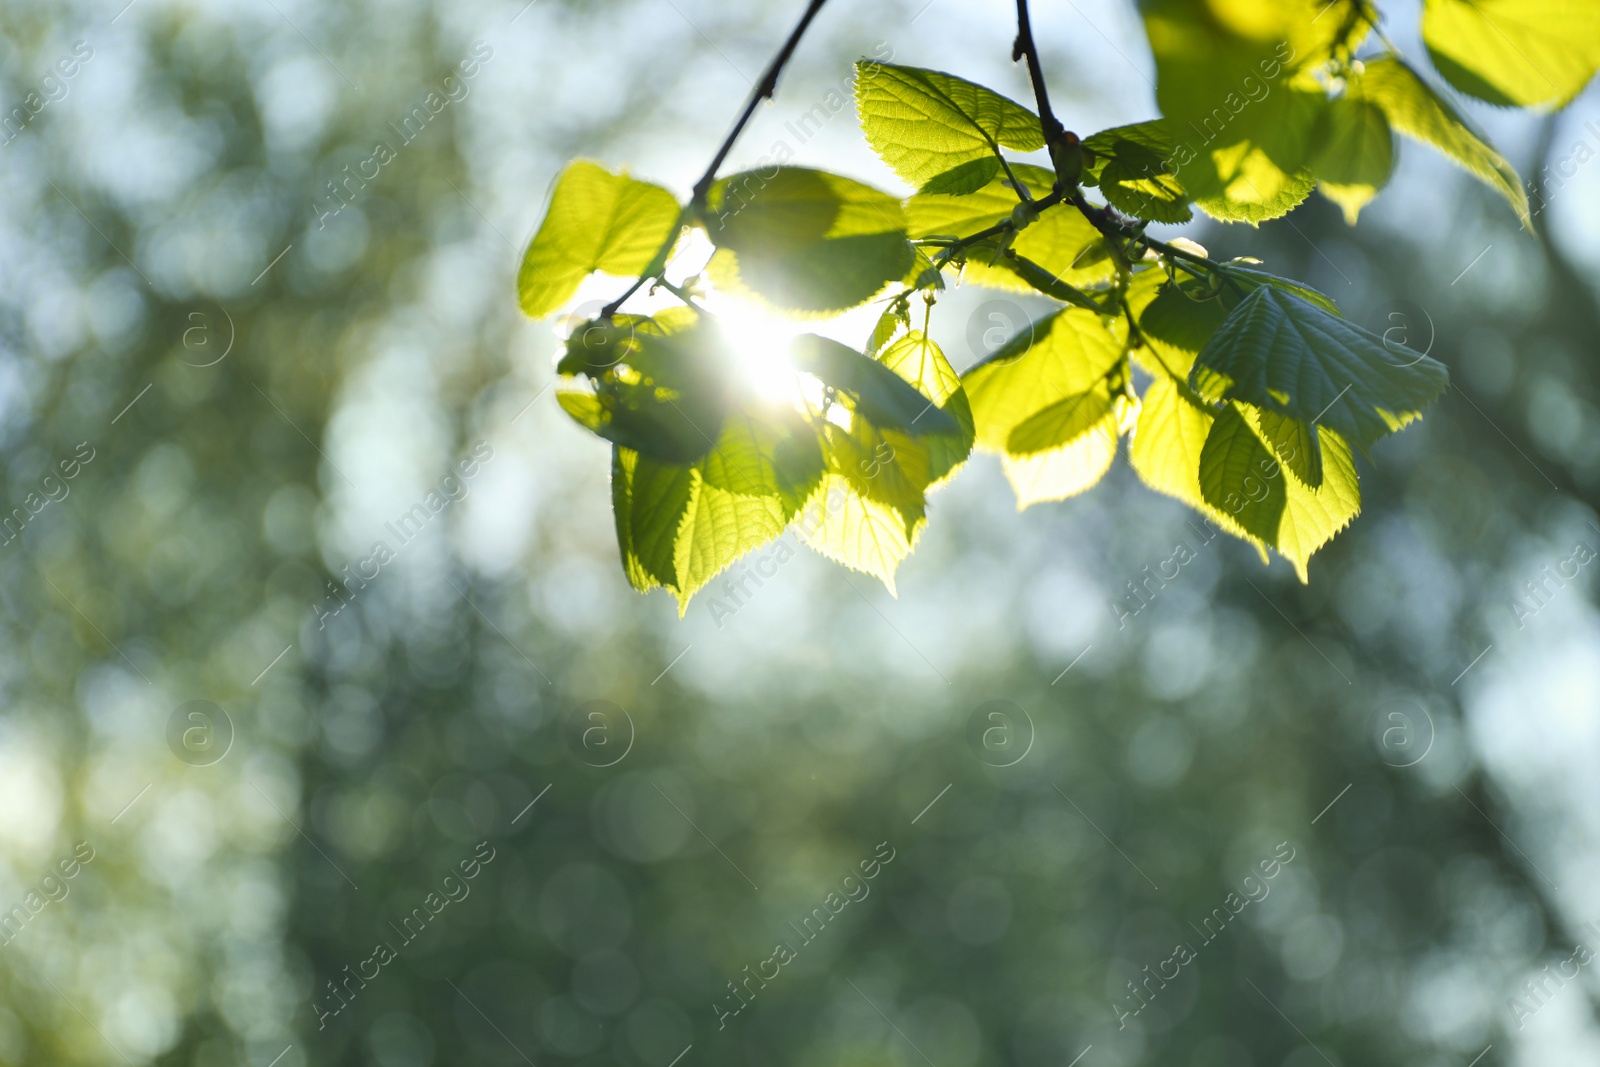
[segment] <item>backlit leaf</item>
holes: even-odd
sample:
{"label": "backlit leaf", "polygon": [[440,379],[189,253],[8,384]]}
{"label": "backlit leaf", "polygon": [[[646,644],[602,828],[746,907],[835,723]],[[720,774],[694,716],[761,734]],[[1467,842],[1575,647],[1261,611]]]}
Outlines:
{"label": "backlit leaf", "polygon": [[1016,496],[1019,511],[1037,503],[1063,500],[1089,489],[1099,481],[1110,467],[1116,453],[1119,436],[1118,421],[1115,414],[1109,411],[1085,432],[1077,434],[1069,443],[1053,449],[1021,455],[1002,455],[1002,466]]}
{"label": "backlit leaf", "polygon": [[[869,145],[905,181],[918,188],[962,165],[996,156],[1001,146],[1028,152],[1045,146],[1038,118],[1020,105],[988,89],[949,74],[918,68],[864,61],[857,64],[856,96],[863,132]],[[974,191],[989,183],[975,181],[984,168],[975,168],[943,182],[945,192]]]}
{"label": "backlit leaf", "polygon": [[1175,174],[1176,147],[1164,120],[1150,121],[1103,131],[1085,140],[1084,145],[1098,158],[1085,184],[1097,184],[1108,203],[1127,214],[1156,222],[1179,223],[1190,221],[1192,214],[1187,205],[1190,197]]}
{"label": "backlit leaf", "polygon": [[1038,411],[1016,426],[1008,436],[1005,451],[1008,456],[1018,457],[1051,450],[1070,443],[1099,424],[1112,410],[1112,399],[1108,383],[1103,379],[1088,391],[1056,402]]}
{"label": "backlit leaf", "polygon": [[1514,168],[1483,138],[1470,129],[1463,117],[1413,70],[1394,56],[1385,56],[1366,63],[1363,74],[1351,80],[1350,94],[1373,103],[1384,112],[1394,130],[1430,145],[1504,196],[1526,226],[1529,222],[1528,196]]}
{"label": "backlit leaf", "polygon": [[975,418],[977,443],[987,450],[1005,453],[1012,432],[1026,420],[1050,406],[1093,389],[1117,363],[1122,354],[1122,340],[1105,318],[1081,309],[1067,308],[1036,321],[961,376]]}
{"label": "backlit leaf", "polygon": [[1207,501],[1200,484],[1201,455],[1216,415],[1215,409],[1203,404],[1181,382],[1165,377],[1154,380],[1143,395],[1139,417],[1129,445],[1129,459],[1136,473],[1149,488],[1182,501],[1231,534],[1255,545],[1266,562],[1264,542],[1247,532],[1234,517]]}
{"label": "backlit leaf", "polygon": [[958,427],[956,432],[924,435],[923,440],[929,455],[929,489],[947,480],[969,455],[975,440],[974,419],[960,378],[936,344],[919,331],[910,331],[878,356],[880,362],[898,374],[954,420]]}
{"label": "backlit leaf", "polygon": [[620,276],[638,275],[647,268],[664,242],[679,227],[679,206],[674,196],[662,187],[609,171],[594,162],[579,159],[568,166],[557,182],[544,220],[525,252],[518,276],[519,303],[527,315],[537,318],[550,314],[569,300],[587,275],[597,270]]}
{"label": "backlit leaf", "polygon": [[708,236],[719,248],[707,269],[714,283],[724,290],[752,295],[774,308],[802,315],[817,315],[857,307],[909,273],[915,258],[905,232],[905,217],[899,200],[851,179],[807,168],[781,167],[766,171],[747,171],[721,180],[711,187],[704,216]]}
{"label": "backlit leaf", "polygon": [[1157,99],[1173,140],[1172,167],[1187,192],[1206,213],[1223,220],[1255,223],[1284,215],[1307,196],[1314,184],[1306,168],[1313,130],[1324,100],[1321,87],[1301,70],[1325,57],[1340,26],[1337,16],[1317,20],[1317,6],[1306,0],[1231,0],[1198,4],[1192,0],[1149,0],[1141,8],[1157,68]]}
{"label": "backlit leaf", "polygon": [[1329,103],[1324,111],[1316,133],[1316,148],[1311,165],[1324,195],[1342,208],[1347,224],[1355,225],[1360,210],[1388,183],[1394,167],[1394,138],[1388,121],[1380,108],[1364,99],[1347,95]]}
{"label": "backlit leaf", "polygon": [[960,426],[954,417],[920,392],[903,377],[883,364],[830,339],[808,334],[796,339],[792,351],[794,364],[798,369],[815,375],[826,384],[849,395],[855,409],[881,427],[896,429],[911,435],[960,432]]}
{"label": "backlit leaf", "polygon": [[1448,386],[1448,372],[1438,361],[1394,343],[1278,288],[1264,285],[1247,296],[1203,347],[1190,374],[1191,386],[1208,399],[1235,399],[1333,430],[1362,449],[1411,422]]}
{"label": "backlit leaf", "polygon": [[588,388],[567,388],[557,394],[560,405],[580,424],[613,443],[668,462],[691,463],[709,451],[720,432],[729,406],[729,358],[717,331],[705,328],[693,311],[683,308],[670,310],[652,318],[620,315],[610,322],[574,332],[558,370],[565,376],[583,374],[591,380]]}
{"label": "backlit leaf", "polygon": [[1600,64],[1600,6],[1588,0],[1426,0],[1423,18],[1423,38],[1435,65],[1451,86],[1494,105],[1523,107],[1542,105],[1565,106],[1589,83]]}
{"label": "backlit leaf", "polygon": [[1323,481],[1316,489],[1303,483],[1290,466],[1279,463],[1261,436],[1258,413],[1247,405],[1228,403],[1217,416],[1202,450],[1200,472],[1201,489],[1208,503],[1234,518],[1252,536],[1270,545],[1293,564],[1302,582],[1308,581],[1307,565],[1311,556],[1349,523],[1359,511],[1359,486],[1349,446],[1335,433],[1325,430],[1320,434],[1323,457]]}
{"label": "backlit leaf", "polygon": [[670,464],[621,447],[613,450],[613,504],[624,569],[633,585],[643,591],[658,585],[675,592],[681,616],[693,595],[741,556],[777,537],[819,486],[824,474],[823,454],[816,432],[792,412],[756,410],[729,418],[713,450],[695,464]]}

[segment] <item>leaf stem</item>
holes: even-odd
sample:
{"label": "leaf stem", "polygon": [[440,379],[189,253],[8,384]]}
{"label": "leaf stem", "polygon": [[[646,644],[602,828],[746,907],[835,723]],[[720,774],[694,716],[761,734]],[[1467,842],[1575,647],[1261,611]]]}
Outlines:
{"label": "leaf stem", "polygon": [[665,267],[667,258],[679,235],[679,231],[704,204],[717,173],[762,100],[770,100],[774,95],[779,77],[810,24],[827,0],[809,0],[807,8],[783,45],[751,92],[740,115],[692,190],[692,199],[680,218],[680,225],[670,234],[645,272],[622,294],[603,308],[599,318],[610,319],[625,301],[649,281],[658,280]]}
{"label": "leaf stem", "polygon": [[[1015,229],[1015,222],[1010,218],[1006,218],[975,233],[948,243],[942,246],[942,250],[934,261],[935,267],[942,267],[958,254],[966,249],[991,237],[999,235]],[[1039,200],[1030,202],[1033,209],[1038,213],[1061,203],[1065,198],[1059,189]]]}
{"label": "leaf stem", "polygon": [[1113,215],[1109,210],[1088,202],[1080,190],[1073,195],[1072,202],[1090,223],[1110,241],[1114,238],[1121,238],[1136,242],[1161,253],[1170,258],[1200,265],[1208,271],[1219,271],[1223,269],[1221,265],[1203,255],[1191,252],[1149,236],[1141,229],[1127,224]]}

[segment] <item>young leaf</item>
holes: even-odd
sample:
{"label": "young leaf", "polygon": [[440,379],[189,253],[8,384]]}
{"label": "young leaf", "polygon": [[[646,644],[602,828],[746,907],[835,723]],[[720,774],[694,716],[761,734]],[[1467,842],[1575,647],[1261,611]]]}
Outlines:
{"label": "young leaf", "polygon": [[802,523],[804,540],[821,554],[882,580],[892,594],[896,569],[913,548],[926,521],[926,492],[964,459],[971,446],[971,420],[958,379],[935,345],[915,332],[890,347],[882,357],[885,372],[911,386],[924,400],[924,411],[949,418],[960,427],[955,433],[911,433],[879,425],[850,397],[840,401],[851,416],[848,430],[831,422],[825,428],[828,471],[821,494],[813,498]]}
{"label": "young leaf", "polygon": [[1198,476],[1202,494],[1209,505],[1227,514],[1244,529],[1251,539],[1276,547],[1280,522],[1287,505],[1287,491],[1281,468],[1266,445],[1256,433],[1238,405],[1229,402],[1216,414],[1201,451]]}
{"label": "young leaf", "polygon": [[904,180],[918,189],[943,176],[932,191],[948,193],[974,192],[988,184],[996,170],[978,165],[952,175],[956,168],[987,158],[996,159],[1001,146],[1029,152],[1045,147],[1038,118],[1022,106],[988,89],[949,74],[917,68],[863,61],[857,64],[856,97],[862,128],[868,144]]}
{"label": "young leaf", "polygon": [[670,310],[653,318],[619,315],[609,323],[575,332],[557,369],[564,375],[584,374],[591,379],[592,390],[568,389],[558,393],[558,403],[580,424],[613,443],[666,462],[689,463],[708,453],[721,430],[729,404],[727,354],[716,331],[705,329],[697,314],[687,308]]}
{"label": "young leaf", "polygon": [[1322,432],[1323,480],[1315,489],[1302,482],[1291,467],[1279,463],[1261,436],[1258,411],[1247,405],[1228,403],[1217,416],[1201,452],[1200,483],[1207,503],[1233,517],[1251,536],[1271,546],[1292,563],[1301,582],[1308,581],[1307,565],[1311,556],[1349,523],[1360,510],[1359,484],[1349,447],[1336,432]]}
{"label": "young leaf", "polygon": [[1487,141],[1472,131],[1458,112],[1404,62],[1390,55],[1366,63],[1363,74],[1351,80],[1350,95],[1372,102],[1384,112],[1394,130],[1432,146],[1505,197],[1526,226],[1530,224],[1528,197],[1517,172]]}
{"label": "young leaf", "polygon": [[792,349],[792,358],[797,369],[813,374],[825,384],[848,395],[855,410],[879,426],[912,435],[960,433],[960,425],[954,417],[889,367],[831,339],[808,334],[796,339]]}
{"label": "young leaf", "polygon": [[896,594],[895,575],[899,565],[911,553],[925,523],[920,517],[908,524],[907,516],[891,506],[869,498],[858,491],[850,480],[840,474],[829,473],[808,506],[800,522],[801,535],[806,544],[820,554],[850,568],[878,578],[892,595]]}
{"label": "young leaf", "polygon": [[[1343,317],[1337,304],[1332,298],[1299,282],[1246,266],[1236,261],[1220,264],[1223,273],[1242,287],[1246,295],[1262,286],[1270,286],[1299,297],[1317,306],[1331,315]],[[1230,311],[1237,306],[1238,298],[1226,284],[1221,295],[1225,305]]]}
{"label": "young leaf", "polygon": [[780,167],[770,172],[748,171],[721,180],[710,188],[704,219],[708,235],[719,248],[708,269],[714,283],[724,289],[750,293],[776,308],[807,316],[835,312],[859,305],[908,274],[916,260],[905,233],[905,216],[898,200],[852,179],[806,168]]}
{"label": "young leaf", "polygon": [[1288,213],[1308,195],[1314,183],[1306,169],[1312,132],[1323,103],[1322,88],[1302,69],[1326,56],[1333,40],[1324,32],[1342,25],[1331,13],[1325,21],[1316,18],[1316,6],[1300,0],[1240,0],[1208,5],[1185,0],[1150,0],[1140,6],[1157,67],[1157,100],[1176,144],[1170,164],[1187,192],[1206,213],[1223,220],[1256,223]]}
{"label": "young leaf", "polygon": [[1005,451],[1008,456],[1019,457],[1052,450],[1070,443],[1099,424],[1112,411],[1112,399],[1108,383],[1103,379],[1088,391],[1048,405],[1018,424],[1007,437]]}
{"label": "young leaf", "polygon": [[610,171],[590,161],[578,160],[569,165],[557,181],[546,217],[525,252],[518,276],[519,301],[524,312],[535,319],[550,314],[569,300],[587,274],[597,270],[616,275],[633,276],[643,272],[679,224],[679,206],[674,196],[662,187]]}
{"label": "young leaf", "polygon": [[1435,360],[1385,339],[1276,287],[1263,285],[1243,300],[1201,350],[1189,377],[1191,385],[1209,400],[1234,399],[1333,430],[1363,450],[1415,419],[1448,386],[1448,371]]}
{"label": "young leaf", "polygon": [[[989,227],[1011,217],[1020,200],[1010,178],[1001,175],[976,191],[959,196],[922,189],[904,202],[908,233],[915,238],[934,236],[963,237]],[[1056,179],[1053,172],[1040,167],[1024,164],[1012,164],[1011,171],[1035,200],[1049,194]]]}
{"label": "young leaf", "polygon": [[923,439],[929,454],[929,489],[948,479],[970,454],[975,439],[974,418],[960,378],[936,344],[920,331],[911,331],[883,351],[878,360],[899,375],[956,422],[958,429],[955,433],[926,434]]}
{"label": "young leaf", "polygon": [[1121,359],[1122,340],[1103,317],[1075,308],[1066,308],[1040,319],[963,374],[962,379],[975,420],[977,444],[987,450],[1006,453],[1012,432],[1032,416],[1057,403],[1091,391]]}
{"label": "young leaf", "polygon": [[657,586],[676,587],[676,576],[673,557],[678,530],[687,513],[696,475],[690,467],[660,462],[623,447],[613,445],[612,492],[615,525],[623,566],[631,584],[642,593]]}
{"label": "young leaf", "polygon": [[990,155],[955,166],[924,183],[919,191],[924,193],[963,196],[983,188],[993,181],[1000,172],[1000,162],[997,156]]}
{"label": "young leaf", "polygon": [[1084,145],[1097,159],[1085,176],[1085,184],[1097,184],[1106,200],[1114,207],[1130,215],[1155,222],[1180,223],[1190,221],[1192,214],[1187,205],[1190,198],[1175,174],[1173,159],[1177,148],[1163,119],[1105,130],[1085,140]]}
{"label": "young leaf", "polygon": [[1322,460],[1317,426],[1265,409],[1256,411],[1257,425],[1261,436],[1271,448],[1279,461],[1292,470],[1300,481],[1311,488],[1319,487],[1323,480]]}
{"label": "young leaf", "polygon": [[757,409],[729,418],[715,448],[696,464],[671,464],[620,447],[613,450],[613,503],[624,568],[632,584],[643,592],[659,584],[676,594],[681,617],[693,595],[739,557],[777,537],[813,493],[823,477],[822,452],[814,431],[793,413]]}
{"label": "young leaf", "polygon": [[1129,447],[1129,460],[1141,480],[1152,489],[1182,501],[1231,534],[1255,545],[1266,563],[1265,543],[1250,533],[1228,512],[1212,505],[1201,491],[1200,474],[1202,452],[1216,416],[1215,410],[1203,404],[1180,381],[1165,377],[1154,380],[1142,397],[1140,413]]}
{"label": "young leaf", "polygon": [[[1013,238],[1009,249],[1038,266],[1056,281],[1071,285],[1090,285],[1109,279],[1115,271],[1099,232],[1077,211],[1056,210],[1045,212]],[[1001,176],[981,189],[962,197],[921,191],[904,202],[911,237],[965,237],[1011,217],[1019,201],[1010,179]],[[975,244],[966,254],[963,276],[965,282],[1023,293],[1037,292],[1041,288],[1003,254],[997,241]],[[1036,198],[1049,194],[1055,181],[1054,172],[1030,165],[1012,164],[1013,174]]]}
{"label": "young leaf", "polygon": [[1388,182],[1394,167],[1393,133],[1383,111],[1369,101],[1357,97],[1345,96],[1329,103],[1318,126],[1312,168],[1318,178],[1320,192],[1343,209],[1347,224],[1355,226],[1359,212]]}
{"label": "young leaf", "polygon": [[1453,87],[1490,103],[1507,107],[1565,106],[1586,86],[1600,65],[1600,6],[1586,0],[1426,0],[1422,25],[1424,42],[1437,69]]}
{"label": "young leaf", "polygon": [[1207,342],[1227,318],[1228,312],[1221,294],[1202,300],[1190,295],[1180,285],[1166,284],[1138,315],[1139,330],[1167,373],[1185,381],[1196,357]]}
{"label": "young leaf", "polygon": [[1002,455],[1002,466],[1017,498],[1018,509],[1022,510],[1037,503],[1063,500],[1093,487],[1110,467],[1115,456],[1119,437],[1117,416],[1109,411],[1084,431],[1057,448],[1020,455]]}

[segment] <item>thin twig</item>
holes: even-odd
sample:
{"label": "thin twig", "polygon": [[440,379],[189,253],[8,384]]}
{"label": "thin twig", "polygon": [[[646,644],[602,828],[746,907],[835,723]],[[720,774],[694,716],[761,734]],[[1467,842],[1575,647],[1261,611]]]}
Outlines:
{"label": "thin twig", "polygon": [[715,179],[715,175],[750,119],[760,101],[773,98],[779,76],[809,25],[826,0],[810,0],[807,9],[757,85],[753,89],[742,113],[702,176],[694,187],[694,203],[701,204]]}
{"label": "thin twig", "polygon": [[678,238],[680,229],[704,206],[717,172],[761,101],[773,98],[779,76],[795,50],[802,36],[826,0],[810,0],[806,10],[757,85],[753,88],[742,112],[714,156],[701,178],[695,183],[690,204],[682,214],[651,263],[624,293],[604,307],[599,317],[606,320],[613,317],[622,304],[648,282],[657,279],[665,269],[667,258]]}
{"label": "thin twig", "polygon": [[1032,32],[1027,0],[1017,0],[1017,15],[1018,29],[1013,49],[1013,61],[1026,58],[1029,72],[1039,113],[1041,127],[1047,146],[1052,145],[1066,133],[1065,129],[1053,112],[1049,103],[1047,89]]}

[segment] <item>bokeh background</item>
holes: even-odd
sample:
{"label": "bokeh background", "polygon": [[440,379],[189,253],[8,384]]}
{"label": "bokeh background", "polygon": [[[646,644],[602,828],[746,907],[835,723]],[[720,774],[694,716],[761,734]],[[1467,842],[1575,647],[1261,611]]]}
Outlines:
{"label": "bokeh background", "polygon": [[[791,1065],[798,1067],[1281,1067],[1600,1063],[1593,966],[1562,965],[1596,937],[1600,661],[1590,564],[1552,582],[1579,545],[1600,550],[1597,379],[1600,107],[1592,91],[1558,118],[1472,110],[1544,196],[1535,237],[1466,177],[1409,145],[1394,184],[1352,230],[1322,201],[1262,228],[1184,230],[1219,254],[1254,254],[1449,365],[1455,386],[1426,418],[1363,461],[1364,514],[1311,565],[1311,585],[1220,537],[1129,619],[1110,606],[1193,534],[1181,506],[1143,490],[1122,461],[1088,497],[1018,513],[994,459],[981,456],[933,501],[931,528],[900,575],[898,597],[801,549],[736,597],[717,582],[680,619],[670,598],[627,588],[610,531],[607,447],[565,419],[549,393],[558,333],[516,311],[514,271],[560,166],[585,154],[687,191],[802,4],[722,0],[134,0],[132,4],[7,0],[0,16],[0,412],[0,500],[27,518],[0,535],[0,909],[0,1064]],[[998,0],[852,4],[829,5],[729,166],[775,150],[895,189],[846,110],[796,133],[863,54],[950,70],[1028,100],[1025,73],[1009,64],[1013,9]],[[1034,19],[1060,115],[1081,133],[1154,115],[1150,58],[1125,0],[1037,0]],[[959,367],[981,356],[984,332],[1033,308],[958,289],[935,309],[933,332]],[[1384,3],[1394,37],[1418,55],[1415,4]],[[1207,943],[1201,925],[1232,894],[1258,896]],[[1182,941],[1196,958],[1135,999]],[[328,583],[378,571],[347,605]],[[1289,855],[1266,883],[1244,876]]]}

